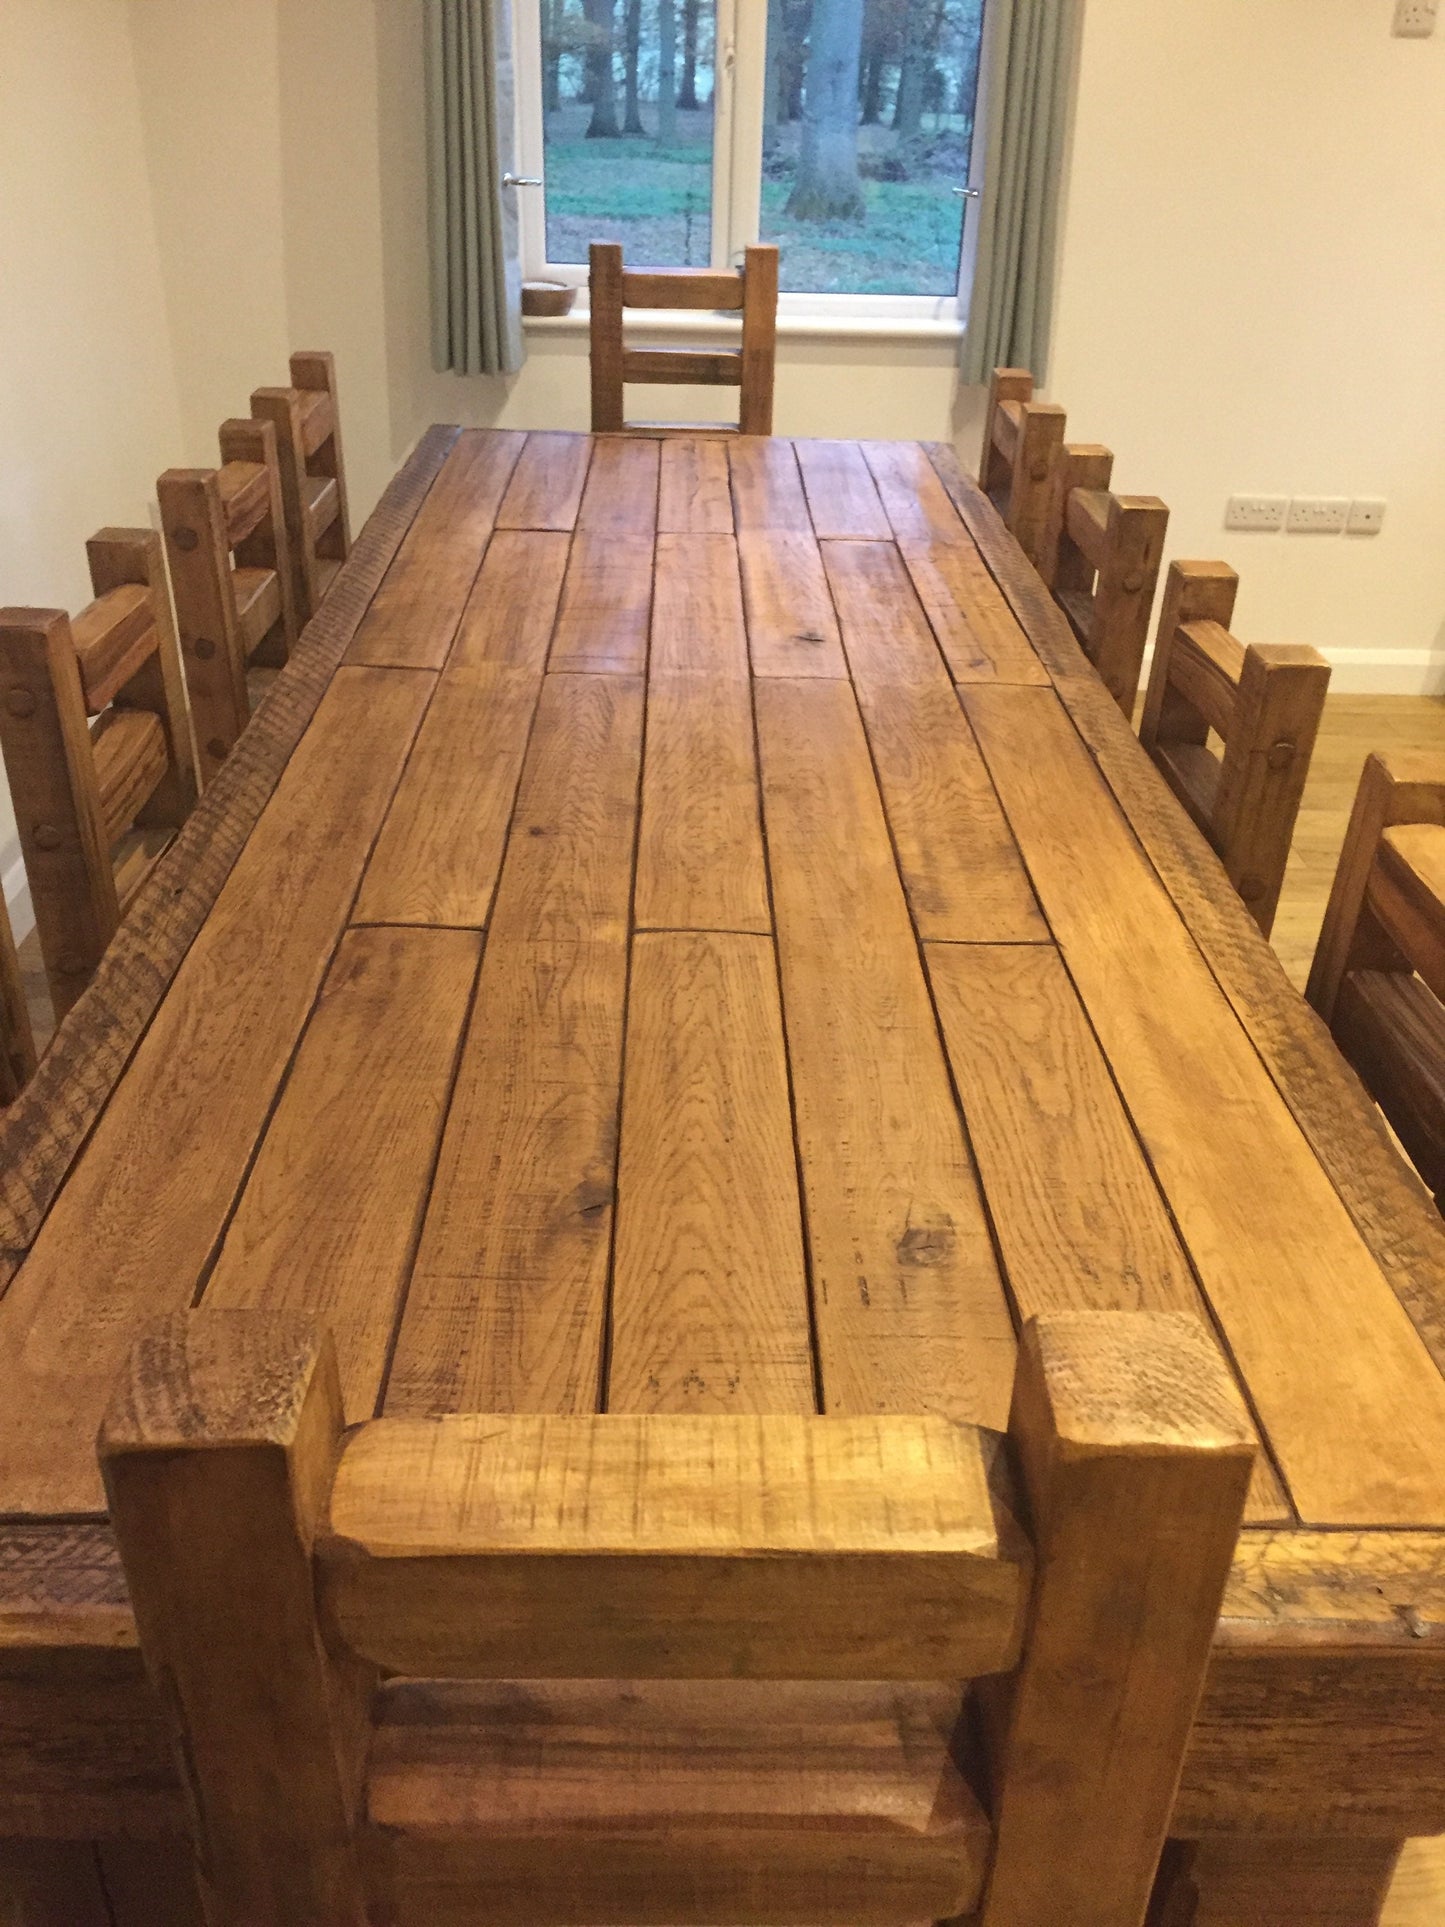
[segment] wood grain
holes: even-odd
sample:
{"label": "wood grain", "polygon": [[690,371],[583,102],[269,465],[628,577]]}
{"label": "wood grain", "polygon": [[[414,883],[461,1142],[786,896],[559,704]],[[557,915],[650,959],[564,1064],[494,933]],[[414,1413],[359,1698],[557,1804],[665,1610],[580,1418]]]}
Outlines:
{"label": "wood grain", "polygon": [[492,538],[464,612],[447,665],[452,670],[478,667],[488,662],[541,672],[545,665],[569,550],[568,536],[558,533],[498,531]]}
{"label": "wood grain", "polygon": [[675,437],[662,442],[658,516],[658,530],[664,533],[733,534],[734,526],[727,448],[723,441],[688,437]]}
{"label": "wood grain", "polygon": [[[0,1354],[10,1393],[0,1424],[0,1510],[87,1513],[102,1505],[90,1439],[139,1319],[189,1303],[220,1231],[316,991],[435,680],[417,672],[346,668],[338,672],[308,733],[201,930],[78,1167],[0,1306]],[[79,1264],[88,1285],[83,1295],[73,1289]]]}
{"label": "wood grain", "polygon": [[895,547],[891,543],[853,541],[821,544],[823,559],[852,677],[858,686],[902,683],[947,685],[949,674]]}
{"label": "wood grain", "polygon": [[727,444],[737,531],[765,529],[812,533],[812,525],[792,443],[776,437],[742,436]]}
{"label": "wood grain", "polygon": [[[1051,1311],[1139,1309],[1188,1313],[1208,1328],[1208,1312],[1087,1018],[1057,954],[1050,946],[929,945],[925,953],[944,1036],[959,1087],[1013,1303],[1020,1321]],[[1292,1518],[1288,1501],[1266,1457],[1257,1455],[1247,1516],[1257,1524]]]}
{"label": "wood grain", "polygon": [[579,531],[574,538],[554,635],[549,667],[553,670],[640,672],[646,668],[655,546],[651,537]]}
{"label": "wood grain", "polygon": [[524,437],[517,432],[462,431],[346,655],[350,663],[437,668],[445,661],[495,522],[503,493],[523,451]]}
{"label": "wood grain", "polygon": [[771,930],[750,691],[745,681],[676,674],[650,679],[635,906],[636,928],[766,932]]}
{"label": "wood grain", "polygon": [[756,692],[767,835],[774,889],[786,1028],[804,1180],[825,1410],[832,1411],[931,1411],[998,1427],[1007,1412],[1015,1344],[972,1163],[960,1131],[926,988],[851,689],[844,683],[759,681]]}
{"label": "wood grain", "polygon": [[651,535],[657,528],[659,492],[659,443],[639,438],[600,439],[594,448],[577,517],[576,529],[596,534]]}
{"label": "wood grain", "polygon": [[861,445],[897,541],[939,539],[956,543],[960,534],[960,517],[922,446],[913,443],[869,441]]}
{"label": "wood grain", "polygon": [[590,437],[568,432],[529,432],[496,518],[498,528],[569,531],[575,527],[593,446]]}
{"label": "wood grain", "polygon": [[[1204,1289],[1247,1381],[1293,1501],[1306,1523],[1433,1525],[1445,1518],[1445,1385],[1212,979],[1054,696],[1048,692],[974,685],[962,696],[1042,904],[1153,1164]],[[1248,1117],[1248,1130],[1199,1129],[1199,1118]],[[1061,784],[1070,798],[1067,824],[1056,809]]]}
{"label": "wood grain", "polygon": [[441,679],[363,879],[352,921],[480,928],[486,923],[500,870],[541,676],[487,663],[477,668],[449,669]]}
{"label": "wood grain", "polygon": [[754,676],[790,676],[847,677],[847,666],[818,546],[811,533],[752,529],[739,531],[738,546],[744,588],[750,657]]}
{"label": "wood grain", "polygon": [[509,1416],[491,1413],[436,1420],[384,1420],[356,1431],[342,1454],[330,1499],[330,1536],[318,1549],[318,1592],[348,1647],[392,1671],[428,1678],[960,1678],[1010,1667],[1018,1654],[1031,1562],[1007,1516],[996,1517],[983,1437],[937,1418],[791,1415]]}
{"label": "wood grain", "polygon": [[617,1412],[806,1412],[814,1409],[813,1366],[799,1199],[775,957],[766,937],[670,933],[637,936],[632,958],[622,1119],[607,1410]]}
{"label": "wood grain", "polygon": [[893,1927],[897,1921],[952,1917],[977,1899],[989,1843],[987,1823],[947,1751],[957,1709],[956,1691],[833,1684],[822,1686],[734,1683],[552,1683],[435,1687],[406,1682],[384,1689],[372,1765],[370,1818],[386,1850],[378,1886],[403,1909],[402,1918],[435,1927],[469,1927],[478,1917],[520,1927],[539,1917],[580,1922],[667,1923],[697,1915],[743,1923],[807,1918],[823,1927]]}
{"label": "wood grain", "polygon": [[335,1336],[348,1424],[374,1415],[421,1219],[479,959],[480,941],[469,932],[363,928],[349,932],[341,942],[204,1294],[205,1309],[309,1312]]}
{"label": "wood grain", "polygon": [[802,476],[814,531],[820,540],[843,538],[888,540],[890,527],[862,452],[855,443],[817,440],[798,440],[793,445]]}
{"label": "wood grain", "polygon": [[961,532],[950,540],[931,535],[900,537],[896,544],[956,682],[999,681],[1047,686],[1048,675],[971,542]]}
{"label": "wood grain", "polygon": [[737,548],[732,536],[662,535],[657,542],[651,634],[650,674],[655,677],[683,672],[697,672],[747,683],[749,668]]}

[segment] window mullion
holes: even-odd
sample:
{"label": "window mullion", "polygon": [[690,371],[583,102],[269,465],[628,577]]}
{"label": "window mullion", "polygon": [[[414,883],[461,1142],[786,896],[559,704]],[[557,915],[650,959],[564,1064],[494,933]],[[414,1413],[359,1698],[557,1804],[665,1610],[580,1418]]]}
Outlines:
{"label": "window mullion", "polygon": [[730,17],[734,51],[730,122],[726,151],[730,175],[726,258],[729,265],[739,262],[743,249],[759,239],[768,8],[754,0],[724,0]]}

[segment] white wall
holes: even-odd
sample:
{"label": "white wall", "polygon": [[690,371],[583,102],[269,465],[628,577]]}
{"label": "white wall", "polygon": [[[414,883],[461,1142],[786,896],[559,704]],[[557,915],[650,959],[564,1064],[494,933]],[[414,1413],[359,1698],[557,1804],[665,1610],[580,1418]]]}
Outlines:
{"label": "white wall", "polygon": [[[146,174],[138,93],[125,0],[5,0],[0,7],[0,603],[76,607],[89,598],[84,540],[101,525],[147,523],[155,476],[176,457],[179,414],[158,244]],[[24,890],[8,792],[0,787],[0,871],[12,901]],[[18,900],[18,922],[28,925],[27,902]]]}
{"label": "white wall", "polygon": [[[1445,42],[1392,39],[1392,0],[1088,0],[1050,392],[1070,409],[1070,433],[1115,447],[1120,487],[1161,495],[1173,508],[1170,553],[1228,559],[1243,576],[1237,626],[1246,639],[1313,642],[1336,659],[1335,687],[1438,688],[1445,665]],[[1232,492],[1388,497],[1386,529],[1377,539],[1242,535],[1223,531],[1224,503]]]}

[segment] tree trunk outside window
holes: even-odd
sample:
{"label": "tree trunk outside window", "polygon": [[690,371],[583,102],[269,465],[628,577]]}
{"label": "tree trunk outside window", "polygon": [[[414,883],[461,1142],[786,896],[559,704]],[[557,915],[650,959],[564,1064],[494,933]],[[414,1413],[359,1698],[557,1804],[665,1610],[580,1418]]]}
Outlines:
{"label": "tree trunk outside window", "polygon": [[677,42],[675,0],[658,0],[658,30],[659,34],[657,140],[660,146],[672,145],[676,138],[676,46]]}
{"label": "tree trunk outside window", "polygon": [[797,175],[785,212],[794,218],[818,222],[862,219],[867,211],[858,170],[858,100],[864,0],[813,0],[804,92],[802,131]]}
{"label": "tree trunk outside window", "polygon": [[625,108],[624,133],[638,135],[645,132],[640,113],[639,82],[639,63],[641,42],[642,0],[626,0],[624,19],[624,66]]}
{"label": "tree trunk outside window", "polygon": [[593,110],[587,133],[588,138],[612,138],[620,135],[617,117],[614,69],[614,0],[583,0],[585,17],[591,30],[586,58],[588,92]]}
{"label": "tree trunk outside window", "polygon": [[678,95],[678,105],[685,110],[696,111],[699,105],[696,90],[696,76],[699,34],[699,0],[683,0],[683,55],[682,80]]}

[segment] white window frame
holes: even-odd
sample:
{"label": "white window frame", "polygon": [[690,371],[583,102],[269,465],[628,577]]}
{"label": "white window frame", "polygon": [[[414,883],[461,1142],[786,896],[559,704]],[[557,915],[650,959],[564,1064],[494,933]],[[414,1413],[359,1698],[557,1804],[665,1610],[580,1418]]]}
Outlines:
{"label": "white window frame", "polygon": [[[716,0],[716,52],[712,188],[711,265],[740,263],[744,247],[757,240],[760,219],[767,8],[757,0]],[[959,334],[963,328],[975,254],[979,200],[965,201],[958,289],[942,296],[782,293],[778,301],[780,333]],[[517,93],[517,167],[520,174],[546,183],[540,0],[513,0]],[[545,186],[517,188],[523,277],[554,280],[586,290],[586,263],[553,263],[546,260]],[[674,332],[714,331],[715,323],[704,315],[669,315],[665,325]],[[580,327],[586,315],[575,310],[563,321],[543,324],[547,329]],[[986,98],[987,68],[980,67],[979,102]],[[990,40],[986,22],[980,62],[987,62]],[[982,153],[976,115],[973,154]]]}

